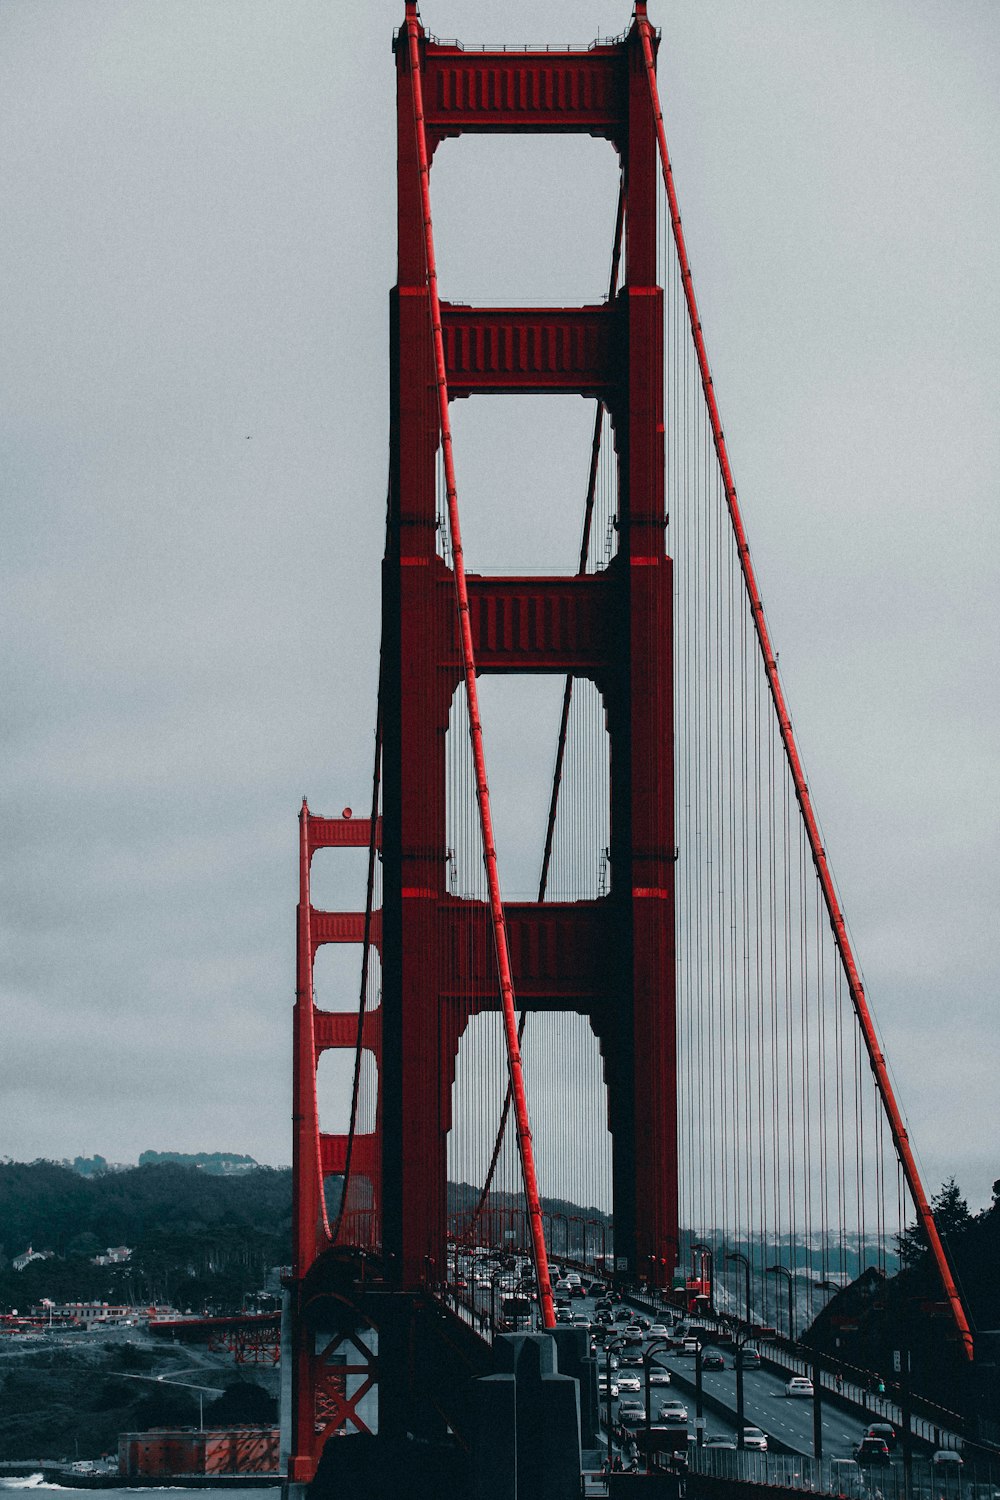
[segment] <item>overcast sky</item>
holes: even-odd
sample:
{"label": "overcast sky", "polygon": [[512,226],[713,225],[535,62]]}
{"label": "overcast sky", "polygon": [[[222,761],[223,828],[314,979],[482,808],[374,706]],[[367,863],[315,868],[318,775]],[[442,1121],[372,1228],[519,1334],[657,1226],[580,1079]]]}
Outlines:
{"label": "overcast sky", "polygon": [[[8,0],[0,8],[0,398],[3,415],[3,1041],[0,1152],[21,1159],[97,1152],[124,1162],[145,1149],[239,1149],[274,1164],[288,1160],[297,807],[364,809],[370,779],[387,454],[387,295],[394,278],[394,72],[389,43],[403,4],[373,0]],[[664,32],[658,68],[685,228],[731,454],[816,804],[903,1102],[932,1189],[953,1172],[977,1207],[1000,1172],[997,999],[998,781],[998,211],[1000,8],[991,0],[651,0],[650,17]],[[614,154],[603,142],[547,140],[446,142],[431,176],[443,292],[456,298],[580,300],[603,295],[614,201]],[[509,437],[470,401],[456,417],[456,446],[471,568],[572,567],[581,489],[554,504],[544,530],[489,506],[490,473],[509,452]],[[427,29],[473,42],[583,42],[628,26],[629,0],[424,0]],[[590,422],[582,401],[555,402],[534,439],[551,457],[550,494]],[[362,888],[321,870],[318,904],[355,906]],[[498,779],[511,752],[495,724]]]}

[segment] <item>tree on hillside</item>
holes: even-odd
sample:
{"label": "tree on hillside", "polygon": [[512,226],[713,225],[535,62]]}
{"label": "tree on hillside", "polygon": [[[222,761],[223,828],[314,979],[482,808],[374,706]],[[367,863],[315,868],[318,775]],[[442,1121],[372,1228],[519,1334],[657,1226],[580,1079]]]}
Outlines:
{"label": "tree on hillside", "polygon": [[[967,1202],[962,1196],[953,1175],[943,1185],[940,1191],[931,1199],[931,1207],[939,1234],[947,1245],[969,1228],[973,1221]],[[910,1268],[922,1263],[929,1249],[926,1233],[921,1223],[914,1223],[898,1236],[897,1242],[902,1268]]]}
{"label": "tree on hillside", "polygon": [[204,1412],[206,1423],[221,1426],[244,1424],[270,1425],[277,1421],[277,1401],[264,1388],[253,1382],[240,1380],[228,1386],[219,1397],[205,1404]]}

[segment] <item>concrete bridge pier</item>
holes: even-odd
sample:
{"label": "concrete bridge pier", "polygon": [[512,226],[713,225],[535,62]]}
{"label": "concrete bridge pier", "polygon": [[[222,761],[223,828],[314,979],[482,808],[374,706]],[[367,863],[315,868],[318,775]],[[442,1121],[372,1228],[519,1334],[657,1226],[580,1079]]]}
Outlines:
{"label": "concrete bridge pier", "polygon": [[584,1359],[572,1340],[565,1340],[565,1351],[549,1333],[499,1336],[493,1344],[496,1373],[474,1381],[473,1498],[482,1500],[579,1500],[581,1465],[581,1399],[579,1378],[559,1372],[559,1362],[578,1363],[586,1380]]}

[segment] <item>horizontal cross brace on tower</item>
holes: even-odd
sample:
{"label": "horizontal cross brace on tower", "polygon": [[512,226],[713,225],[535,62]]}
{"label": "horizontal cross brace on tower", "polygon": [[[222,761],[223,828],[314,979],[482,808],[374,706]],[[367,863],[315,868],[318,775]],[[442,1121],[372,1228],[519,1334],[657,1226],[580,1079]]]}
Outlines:
{"label": "horizontal cross brace on tower", "polygon": [[457,43],[438,42],[426,37],[421,43],[423,69],[426,136],[430,152],[443,139],[466,133],[583,133],[621,143],[627,131],[627,100],[622,67],[623,43],[595,44],[584,52],[491,50],[467,51]]}
{"label": "horizontal cross brace on tower", "polygon": [[442,303],[441,314],[449,397],[453,399],[479,393],[570,393],[600,397],[610,405],[622,378],[624,346],[619,303],[571,308],[478,308]]}

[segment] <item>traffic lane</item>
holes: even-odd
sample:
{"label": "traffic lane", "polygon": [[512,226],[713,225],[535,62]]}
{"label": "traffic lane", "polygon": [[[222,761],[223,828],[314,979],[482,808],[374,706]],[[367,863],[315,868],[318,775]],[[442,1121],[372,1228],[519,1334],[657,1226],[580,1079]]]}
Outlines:
{"label": "traffic lane", "polygon": [[[783,1379],[763,1369],[744,1371],[744,1416],[747,1425],[755,1425],[795,1449],[811,1455],[813,1446],[813,1404],[812,1399],[786,1396]],[[824,1457],[851,1457],[864,1432],[865,1422],[824,1401],[822,1408],[822,1432]],[[703,1371],[703,1389],[736,1410],[736,1378],[731,1359],[727,1354],[727,1369],[723,1371]],[[695,1362],[693,1357],[672,1354],[665,1356],[664,1364],[695,1381]]]}

